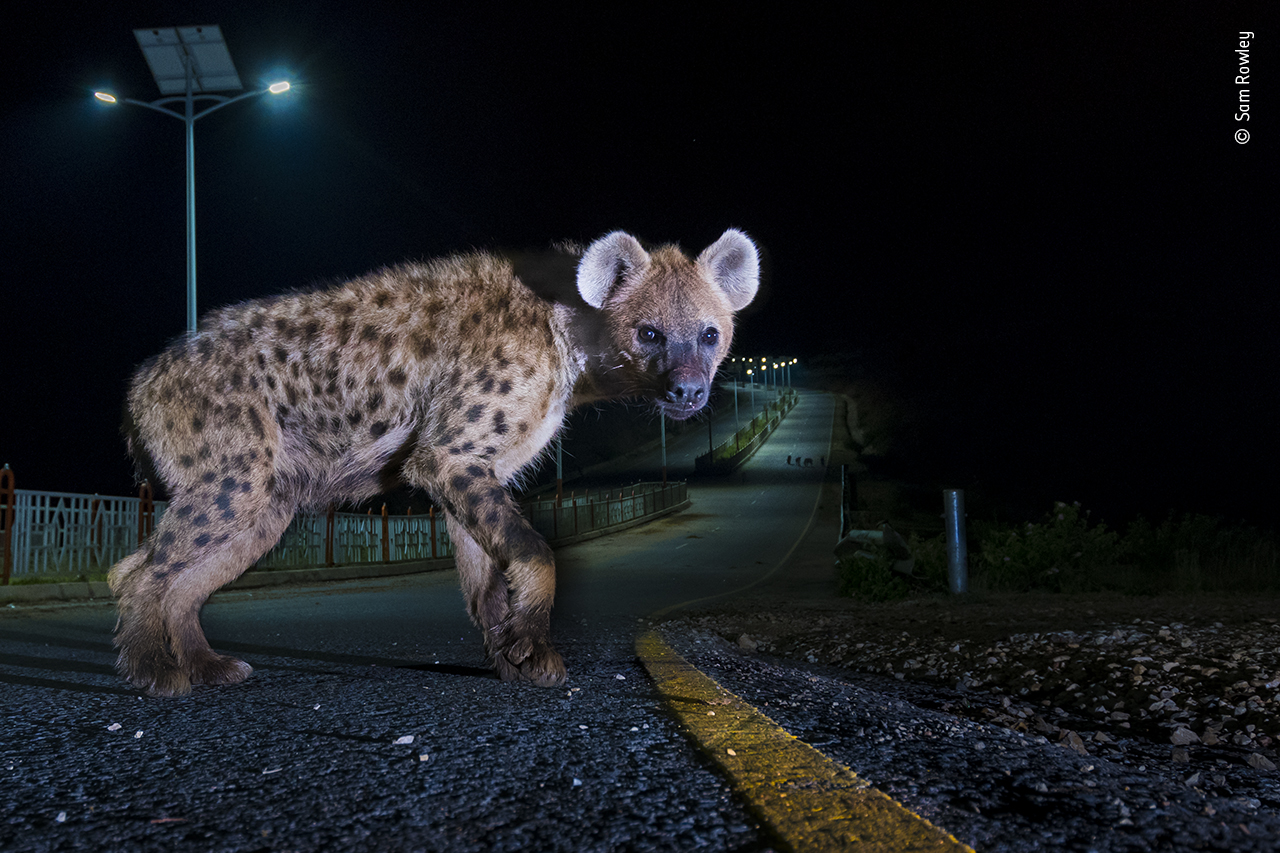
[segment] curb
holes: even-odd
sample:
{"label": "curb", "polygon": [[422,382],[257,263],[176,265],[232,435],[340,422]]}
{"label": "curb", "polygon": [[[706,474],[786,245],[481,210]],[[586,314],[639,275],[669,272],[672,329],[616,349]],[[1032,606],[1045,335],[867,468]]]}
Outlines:
{"label": "curb", "polygon": [[788,733],[767,716],[689,664],[654,631],[650,629],[636,640],[636,651],[666,704],[699,750],[718,766],[747,806],[792,850],[817,851],[857,850],[908,853],[915,851],[948,851],[974,853],[973,849],[919,816],[857,776],[851,769],[830,759],[810,745]]}
{"label": "curb", "polygon": [[[451,557],[433,560],[417,560],[394,563],[375,563],[291,570],[251,570],[214,593],[276,586],[295,583],[310,583],[384,577],[452,569],[455,563]],[[73,582],[28,584],[0,586],[0,604],[17,603],[50,603],[88,600],[114,602],[114,597],[106,581]]]}
{"label": "curb", "polygon": [[114,600],[106,581],[79,581],[81,582],[43,583],[0,586],[0,604],[76,601],[85,599],[110,601]]}

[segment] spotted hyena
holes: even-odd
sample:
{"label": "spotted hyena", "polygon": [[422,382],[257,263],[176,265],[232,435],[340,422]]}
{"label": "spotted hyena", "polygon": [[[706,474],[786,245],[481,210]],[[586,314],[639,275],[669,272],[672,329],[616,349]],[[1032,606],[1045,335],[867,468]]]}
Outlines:
{"label": "spotted hyena", "polygon": [[549,640],[549,614],[555,590],[554,557],[504,488],[547,446],[572,408],[596,400],[640,396],[670,418],[687,419],[706,404],[712,377],[730,345],[734,312],[751,302],[759,282],[757,249],[746,235],[731,229],[692,261],[673,245],[647,251],[630,234],[614,232],[589,245],[576,265],[577,298],[551,301],[533,293],[503,258],[481,253],[388,268],[330,289],[251,301],[214,311],[199,328],[141,367],[128,390],[130,451],[168,485],[170,507],[150,538],[111,570],[110,583],[119,600],[118,669],[135,685],[157,696],[186,693],[193,684],[235,684],[251,674],[248,663],[213,652],[202,631],[198,615],[209,594],[235,578],[274,545],[298,508],[366,499],[396,480],[424,489],[444,511],[470,616],[482,631],[488,660],[502,678],[552,686],[565,679],[565,665]]}

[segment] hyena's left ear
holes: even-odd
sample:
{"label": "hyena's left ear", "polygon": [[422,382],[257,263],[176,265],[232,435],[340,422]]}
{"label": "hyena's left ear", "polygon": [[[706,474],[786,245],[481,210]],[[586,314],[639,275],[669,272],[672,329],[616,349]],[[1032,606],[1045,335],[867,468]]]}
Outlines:
{"label": "hyena's left ear", "polygon": [[642,277],[650,263],[650,257],[635,237],[623,231],[615,231],[593,242],[584,253],[577,269],[577,286],[582,297],[590,306],[599,309],[623,279]]}
{"label": "hyena's left ear", "polygon": [[729,229],[697,258],[697,264],[707,277],[723,291],[733,311],[737,311],[749,304],[756,294],[759,284],[759,259],[757,247],[745,234],[735,229]]}

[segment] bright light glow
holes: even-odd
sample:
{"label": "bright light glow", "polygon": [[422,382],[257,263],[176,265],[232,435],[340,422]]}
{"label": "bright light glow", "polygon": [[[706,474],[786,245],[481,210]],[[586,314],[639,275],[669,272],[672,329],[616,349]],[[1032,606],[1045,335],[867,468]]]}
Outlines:
{"label": "bright light glow", "polygon": [[273,94],[279,94],[289,90],[291,84],[287,81],[275,82],[268,87],[268,91]]}
{"label": "bright light glow", "polygon": [[94,94],[96,98],[104,102],[112,104],[116,103],[117,101],[116,97],[106,92],[95,92]]}

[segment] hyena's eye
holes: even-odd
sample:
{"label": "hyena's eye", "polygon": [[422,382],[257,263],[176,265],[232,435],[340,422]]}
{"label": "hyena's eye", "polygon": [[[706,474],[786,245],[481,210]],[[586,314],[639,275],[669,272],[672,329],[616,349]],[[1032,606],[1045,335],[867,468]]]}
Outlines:
{"label": "hyena's eye", "polygon": [[636,331],[637,339],[641,344],[660,344],[665,340],[665,336],[661,332],[654,328],[649,326],[639,326]]}
{"label": "hyena's eye", "polygon": [[719,340],[719,334],[718,330],[712,327],[708,327],[701,335],[701,344],[708,346],[715,346]]}

